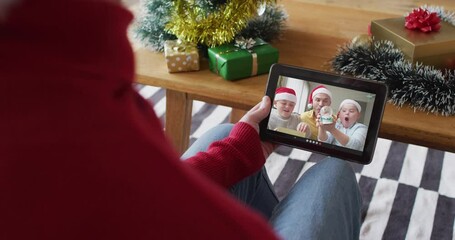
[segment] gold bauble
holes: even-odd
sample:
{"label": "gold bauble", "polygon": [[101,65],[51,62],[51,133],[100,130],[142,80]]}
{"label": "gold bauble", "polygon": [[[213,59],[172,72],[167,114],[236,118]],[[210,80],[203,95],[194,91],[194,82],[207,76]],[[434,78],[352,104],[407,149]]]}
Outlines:
{"label": "gold bauble", "polygon": [[372,44],[372,37],[367,34],[360,34],[353,38],[351,42],[351,47],[356,48],[354,47],[359,47],[370,48]]}

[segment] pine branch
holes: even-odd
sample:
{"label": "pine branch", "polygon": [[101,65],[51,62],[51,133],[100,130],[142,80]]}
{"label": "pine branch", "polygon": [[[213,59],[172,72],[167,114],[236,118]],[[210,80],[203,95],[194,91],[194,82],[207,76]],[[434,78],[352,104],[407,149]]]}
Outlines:
{"label": "pine branch", "polygon": [[332,61],[332,69],[342,75],[351,75],[360,78],[382,81],[388,85],[390,102],[401,107],[406,103],[415,109],[446,116],[455,115],[455,71],[446,69],[444,72],[433,67],[420,64],[413,64],[404,58],[403,53],[398,49],[389,41],[378,41],[370,47],[347,45],[341,48]]}
{"label": "pine branch", "polygon": [[155,51],[164,51],[164,42],[167,40],[171,40],[176,39],[176,36],[172,34],[165,31],[165,25],[169,22],[170,18],[170,12],[172,8],[173,1],[163,0],[147,0],[142,2],[143,6],[145,10],[141,15],[136,26],[135,30],[136,36],[144,45],[149,46]]}
{"label": "pine branch", "polygon": [[260,38],[267,42],[279,39],[282,33],[285,28],[285,23],[288,17],[287,13],[283,7],[284,6],[273,4],[268,4],[264,13],[260,16],[258,16],[250,20],[245,28],[237,35],[243,37],[247,39],[250,38]]}

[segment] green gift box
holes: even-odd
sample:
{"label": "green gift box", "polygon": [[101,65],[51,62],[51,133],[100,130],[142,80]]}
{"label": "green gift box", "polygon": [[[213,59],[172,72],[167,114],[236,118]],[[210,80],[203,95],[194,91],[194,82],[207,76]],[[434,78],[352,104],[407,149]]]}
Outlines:
{"label": "green gift box", "polygon": [[209,65],[210,70],[228,80],[234,80],[262,74],[269,72],[271,65],[278,62],[278,50],[258,37],[252,41],[252,39],[244,40],[246,39],[237,39],[235,43],[226,44],[208,49]]}
{"label": "green gift box", "polygon": [[455,58],[455,26],[441,20],[441,27],[439,31],[425,33],[420,31],[407,29],[405,26],[405,20],[404,16],[399,18],[393,18],[377,20],[373,20],[371,23],[371,32],[375,41],[382,40],[388,40],[394,43],[403,53],[407,59],[414,63],[418,62],[427,65],[435,66],[437,68],[450,68]]}

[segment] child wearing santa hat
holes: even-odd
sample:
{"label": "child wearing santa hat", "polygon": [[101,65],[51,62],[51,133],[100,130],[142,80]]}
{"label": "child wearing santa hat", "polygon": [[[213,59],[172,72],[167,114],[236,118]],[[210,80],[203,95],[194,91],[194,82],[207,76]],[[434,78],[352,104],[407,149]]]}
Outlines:
{"label": "child wearing santa hat", "polygon": [[318,140],[337,145],[338,146],[342,146],[356,150],[362,151],[363,150],[367,132],[368,128],[367,126],[363,124],[358,122],[360,115],[362,109],[359,103],[354,100],[350,99],[346,99],[341,102],[339,109],[337,122],[333,124],[319,124],[319,129]]}
{"label": "child wearing santa hat", "polygon": [[318,128],[316,125],[317,120],[320,113],[321,108],[325,106],[330,106],[331,104],[332,95],[331,91],[324,86],[323,85],[319,85],[310,92],[308,108],[311,109],[301,114],[301,123],[297,127],[297,131],[306,131],[308,128],[311,133],[310,138],[316,140],[318,136]]}
{"label": "child wearing santa hat", "polygon": [[[268,126],[269,129],[276,130],[279,128],[284,128],[296,130],[297,126],[300,122],[300,115],[293,112],[297,101],[296,93],[293,89],[285,87],[280,87],[276,89],[273,103],[273,107],[271,111]],[[309,135],[309,131],[305,132]]]}

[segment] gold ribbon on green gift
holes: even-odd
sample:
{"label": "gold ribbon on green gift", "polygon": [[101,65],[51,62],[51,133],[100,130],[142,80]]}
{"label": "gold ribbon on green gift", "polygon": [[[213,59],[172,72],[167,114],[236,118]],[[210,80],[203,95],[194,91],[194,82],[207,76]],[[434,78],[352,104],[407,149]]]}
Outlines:
{"label": "gold ribbon on green gift", "polygon": [[255,46],[256,42],[253,38],[246,39],[243,37],[239,37],[235,39],[235,44],[233,45],[241,49],[245,49],[246,50],[252,54],[252,71],[250,76],[254,76],[257,75],[257,68],[258,70],[257,63],[257,54],[251,49]]}
{"label": "gold ribbon on green gift", "polygon": [[219,75],[218,62],[219,57],[224,54],[240,51],[244,50],[249,52],[251,54],[252,58],[252,68],[251,75],[249,76],[253,76],[257,75],[258,68],[257,55],[253,50],[254,47],[263,45],[267,44],[266,42],[262,42],[258,43],[253,39],[252,38],[246,39],[242,37],[238,37],[240,38],[236,38],[234,46],[237,48],[230,50],[229,50],[222,52],[216,54],[215,63],[215,72],[218,76]]}

